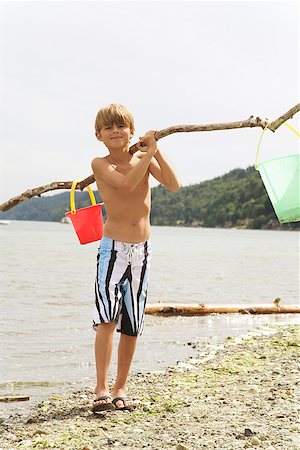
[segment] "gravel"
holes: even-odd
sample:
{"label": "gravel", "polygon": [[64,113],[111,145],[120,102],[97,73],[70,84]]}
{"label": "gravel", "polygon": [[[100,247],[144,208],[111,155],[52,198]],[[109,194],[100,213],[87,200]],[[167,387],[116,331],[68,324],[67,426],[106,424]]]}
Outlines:
{"label": "gravel", "polygon": [[275,325],[256,330],[241,338],[228,338],[223,344],[213,348],[197,343],[191,344],[198,350],[193,357],[163,371],[145,374],[135,373],[131,375],[128,384],[128,391],[140,404],[134,412],[122,411],[109,412],[94,416],[91,412],[91,403],[94,397],[92,388],[88,387],[64,396],[50,398],[34,406],[30,414],[25,416],[16,414],[7,418],[0,419],[0,450],[31,449],[90,450],[114,449],[151,450],[171,449],[178,450],[206,449],[229,450],[240,450],[246,448],[276,450],[299,450],[299,412],[300,408],[299,393],[299,366],[298,362],[300,342],[298,325],[280,326]]}

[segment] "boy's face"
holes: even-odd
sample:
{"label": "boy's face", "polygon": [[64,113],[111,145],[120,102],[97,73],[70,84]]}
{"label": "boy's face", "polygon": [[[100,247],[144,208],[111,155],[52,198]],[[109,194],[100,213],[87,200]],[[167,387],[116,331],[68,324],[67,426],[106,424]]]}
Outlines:
{"label": "boy's face", "polygon": [[101,128],[100,132],[96,132],[96,136],[98,140],[103,142],[108,148],[123,148],[126,146],[128,146],[134,130],[130,130],[130,129],[127,125],[117,124],[113,124],[111,125],[105,126]]}

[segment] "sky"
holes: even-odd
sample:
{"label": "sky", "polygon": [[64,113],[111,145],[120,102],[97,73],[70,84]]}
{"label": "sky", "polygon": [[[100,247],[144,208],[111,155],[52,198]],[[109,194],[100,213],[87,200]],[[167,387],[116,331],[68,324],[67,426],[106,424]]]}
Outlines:
{"label": "sky", "polygon": [[[0,203],[27,190],[54,181],[63,181],[86,177],[91,174],[90,162],[96,156],[104,156],[108,151],[94,136],[94,121],[99,108],[110,103],[122,103],[134,114],[136,133],[133,143],[149,129],[159,130],[176,124],[199,124],[243,120],[252,115],[273,120],[299,102],[299,1],[280,1],[217,1],[2,1],[0,10],[1,20],[0,48],[1,52],[1,116]],[[175,169],[183,185],[193,184],[222,175],[237,167],[245,168],[254,164],[261,128],[175,134],[159,140],[159,147]],[[260,155],[262,160],[297,152],[299,139],[286,127],[282,126],[276,133],[266,132],[263,138]],[[299,112],[290,123],[299,129]]]}

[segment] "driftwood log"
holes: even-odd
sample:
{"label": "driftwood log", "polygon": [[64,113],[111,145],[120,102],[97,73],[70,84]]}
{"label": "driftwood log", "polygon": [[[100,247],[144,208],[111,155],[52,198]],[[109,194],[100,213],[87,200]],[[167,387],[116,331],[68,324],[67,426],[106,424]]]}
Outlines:
{"label": "driftwood log", "polygon": [[236,313],[243,314],[267,314],[300,313],[300,305],[289,305],[283,306],[279,305],[281,299],[277,297],[272,304],[259,304],[250,306],[234,304],[230,305],[220,305],[190,304],[160,303],[147,304],[145,313],[150,315],[173,316],[195,316],[206,315],[215,313],[220,314]]}
{"label": "driftwood log", "polygon": [[30,397],[28,396],[3,396],[5,397],[0,397],[0,402],[4,402],[7,403],[12,402],[29,401],[30,399]]}
{"label": "driftwood log", "polygon": [[[300,109],[300,103],[298,103],[277,119],[271,122],[266,119],[262,119],[258,117],[251,116],[245,120],[232,122],[194,125],[180,125],[172,126],[156,132],[155,135],[156,141],[174,133],[191,132],[212,131],[234,129],[260,127],[264,129],[268,125],[268,129],[274,132],[287,120],[293,117]],[[0,205],[0,211],[4,212],[9,210],[20,203],[36,196],[40,197],[44,193],[49,191],[62,189],[65,190],[71,189],[72,181],[56,181],[45,185],[30,189],[19,195],[12,198]],[[86,187],[95,181],[94,175],[91,175],[86,178],[77,184],[76,189],[81,191]],[[138,150],[135,144],[130,147],[130,153],[133,154]]]}

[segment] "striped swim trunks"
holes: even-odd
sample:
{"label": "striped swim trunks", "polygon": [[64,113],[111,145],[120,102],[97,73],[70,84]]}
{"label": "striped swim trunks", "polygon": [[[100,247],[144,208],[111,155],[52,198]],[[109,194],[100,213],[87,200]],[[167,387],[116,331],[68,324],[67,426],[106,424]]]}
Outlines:
{"label": "striped swim trunks", "polygon": [[100,244],[97,257],[97,272],[95,284],[95,304],[93,318],[94,330],[100,323],[117,322],[117,331],[130,336],[137,336],[142,334],[144,319],[144,313],[147,296],[149,274],[151,255],[151,245],[150,241],[134,244],[119,242],[103,236]]}

